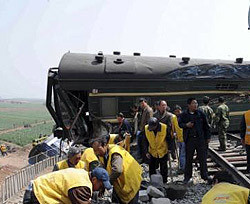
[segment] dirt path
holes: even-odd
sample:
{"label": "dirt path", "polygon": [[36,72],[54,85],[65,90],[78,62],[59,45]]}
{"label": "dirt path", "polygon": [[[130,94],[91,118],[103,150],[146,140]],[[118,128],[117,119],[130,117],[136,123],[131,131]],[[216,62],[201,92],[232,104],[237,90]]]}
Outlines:
{"label": "dirt path", "polygon": [[[14,148],[15,150],[15,152],[8,153],[8,155],[4,157],[1,154],[0,157],[0,186],[1,184],[7,176],[12,174],[16,171],[28,165],[28,156],[30,151],[32,147],[32,145],[30,144],[23,147],[20,147],[17,145],[10,144],[12,149]],[[5,141],[4,143],[6,143]]]}
{"label": "dirt path", "polygon": [[[0,131],[0,135],[3,134],[16,131],[18,130],[27,129],[23,126],[20,126],[20,127],[9,129]],[[42,124],[45,122],[43,121],[40,122],[31,124],[31,127],[38,126],[36,125]],[[46,120],[48,121],[44,121],[47,123],[53,121],[51,120]]]}

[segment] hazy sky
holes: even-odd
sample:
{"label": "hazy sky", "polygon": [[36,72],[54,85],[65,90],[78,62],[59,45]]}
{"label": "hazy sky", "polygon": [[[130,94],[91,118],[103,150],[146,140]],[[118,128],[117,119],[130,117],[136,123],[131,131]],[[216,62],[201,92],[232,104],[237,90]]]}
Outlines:
{"label": "hazy sky", "polygon": [[198,58],[233,59],[240,57],[250,60],[250,31],[248,31],[248,18],[249,0],[0,0],[0,96],[6,98],[18,97],[33,98],[45,98],[46,93],[47,73],[49,67],[57,67],[62,56],[66,52],[96,53],[100,50],[110,55],[114,50],[119,50],[123,54],[129,55],[135,52],[140,52],[145,56],[167,56],[174,53],[178,57],[187,56]]}

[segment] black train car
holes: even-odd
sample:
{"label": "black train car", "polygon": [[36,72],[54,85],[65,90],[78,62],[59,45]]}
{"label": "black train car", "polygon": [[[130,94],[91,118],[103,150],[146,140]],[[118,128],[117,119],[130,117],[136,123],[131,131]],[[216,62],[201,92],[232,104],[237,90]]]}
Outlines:
{"label": "black train car", "polygon": [[123,56],[118,52],[114,52],[114,55],[105,55],[100,52],[97,54],[89,54],[67,53],[62,57],[58,68],[53,68],[49,69],[48,77],[47,100],[47,107],[49,111],[56,123],[55,134],[60,137],[72,139],[76,142],[86,142],[90,136],[102,134],[101,131],[106,131],[104,122],[115,122],[115,116],[117,112],[123,112],[127,118],[130,118],[130,108],[141,97],[146,97],[151,105],[157,100],[164,99],[167,101],[170,108],[177,104],[185,108],[187,98],[192,96],[197,98],[199,103],[202,103],[202,98],[205,94],[212,99],[211,104],[215,110],[219,96],[224,96],[230,109],[231,121],[230,130],[238,130],[241,117],[246,110],[250,109],[250,62],[244,62],[242,58],[238,58],[234,61],[191,59],[187,57],[179,58],[172,56],[168,58],[160,57],[142,57],[138,52],[131,56]]}

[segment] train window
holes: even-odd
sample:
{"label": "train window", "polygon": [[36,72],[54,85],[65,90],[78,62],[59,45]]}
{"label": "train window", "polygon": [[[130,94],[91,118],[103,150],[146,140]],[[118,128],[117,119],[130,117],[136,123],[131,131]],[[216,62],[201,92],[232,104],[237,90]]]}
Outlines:
{"label": "train window", "polygon": [[115,117],[117,112],[117,100],[116,98],[112,98],[108,97],[106,98],[102,98],[101,101],[101,112],[103,117]]}
{"label": "train window", "polygon": [[231,84],[226,83],[222,84],[216,84],[216,89],[221,90],[234,90],[238,89],[238,84]]}

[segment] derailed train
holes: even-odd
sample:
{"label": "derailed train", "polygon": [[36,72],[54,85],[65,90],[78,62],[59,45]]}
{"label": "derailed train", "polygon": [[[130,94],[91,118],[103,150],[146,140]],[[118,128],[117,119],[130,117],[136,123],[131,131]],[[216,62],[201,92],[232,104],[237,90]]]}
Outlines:
{"label": "derailed train", "polygon": [[156,101],[163,99],[167,101],[170,108],[177,104],[184,108],[188,97],[196,97],[201,104],[203,95],[208,95],[211,99],[211,105],[214,109],[218,104],[218,96],[224,96],[229,107],[231,119],[230,130],[234,131],[239,129],[240,120],[244,112],[250,108],[250,63],[238,57],[235,61],[192,59],[187,57],[179,58],[172,56],[166,58],[162,57],[142,57],[139,52],[131,56],[120,55],[120,52],[114,52],[113,55],[104,55],[101,51],[97,54],[66,53],[62,58],[58,68],[49,68],[48,77],[47,98],[46,105],[56,124],[54,134],[60,138],[72,140],[76,143],[80,143],[87,144],[88,138],[101,134],[109,128],[104,124],[115,122],[115,117],[118,112],[123,112],[126,118],[131,118],[130,109],[134,103],[138,103],[139,97],[145,97],[151,105]]}

